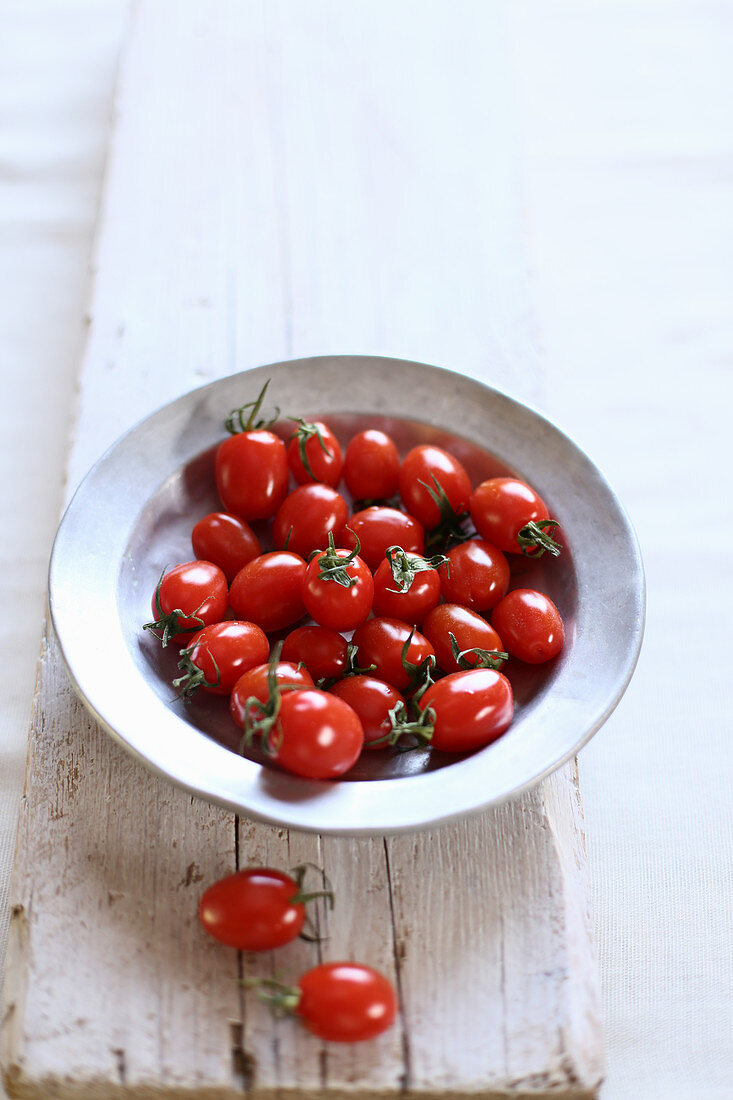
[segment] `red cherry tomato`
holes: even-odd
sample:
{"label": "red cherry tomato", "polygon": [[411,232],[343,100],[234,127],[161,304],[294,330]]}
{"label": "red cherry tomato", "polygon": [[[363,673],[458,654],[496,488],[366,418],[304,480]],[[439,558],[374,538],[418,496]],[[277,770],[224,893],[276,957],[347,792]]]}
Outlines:
{"label": "red cherry tomato", "polygon": [[302,777],[319,780],[336,779],[349,770],[357,760],[363,747],[364,735],[358,716],[343,700],[317,689],[305,689],[282,694],[277,720],[268,743],[272,758],[285,769]]}
{"label": "red cherry tomato", "polygon": [[518,536],[521,529],[531,522],[539,523],[549,519],[549,514],[546,506],[538,494],[528,485],[520,480],[504,477],[487,479],[476,488],[471,497],[470,510],[474,525],[481,537],[506,553],[521,553]]}
{"label": "red cherry tomato", "polygon": [[510,575],[509,565],[503,553],[493,545],[481,539],[472,539],[455,547],[448,552],[449,566],[440,570],[442,594],[446,602],[459,604],[476,611],[484,611],[495,607],[508,590]]}
{"label": "red cherry tomato", "polygon": [[328,544],[328,533],[332,532],[337,542],[340,537],[348,516],[348,507],[343,497],[328,485],[312,483],[300,486],[287,496],[275,515],[273,523],[273,540],[276,547],[283,548],[287,542],[287,550],[306,558],[316,549],[325,549]]}
{"label": "red cherry tomato", "polygon": [[[343,700],[355,711],[361,721],[364,733],[364,749],[378,749],[387,747],[388,742],[381,740],[392,732],[393,726],[389,712],[404,700],[400,692],[389,684],[368,675],[356,675],[347,677],[332,686],[328,691]],[[375,745],[375,741],[382,742]]]}
{"label": "red cherry tomato", "polygon": [[[379,566],[374,576],[374,589],[373,610],[375,615],[399,619],[407,623],[420,625],[426,616],[439,602],[441,595],[441,578],[438,570],[428,569],[416,573],[407,591],[402,592],[394,578],[390,562],[385,558]],[[418,555],[407,554],[408,560],[418,558]]]}
{"label": "red cherry tomato", "polygon": [[[318,624],[337,631],[350,631],[365,620],[371,611],[374,588],[372,576],[366,564],[357,556],[353,557],[350,551],[342,549],[317,554],[308,564],[302,590],[302,598],[308,612]],[[343,562],[343,569],[352,583],[347,587],[334,579],[325,577],[324,570],[328,568],[338,568],[338,561]]]}
{"label": "red cherry tomato", "polygon": [[506,649],[511,655],[527,663],[536,664],[552,659],[561,651],[564,643],[564,629],[562,619],[556,606],[547,596],[537,591],[528,589],[516,589],[505,596],[493,611],[492,623],[500,633]]}
{"label": "red cherry tomato", "polygon": [[[230,713],[236,724],[243,728],[245,724],[245,714],[247,701],[253,698],[265,705],[270,697],[269,674],[269,664],[261,664],[247,671],[236,682],[230,698]],[[276,664],[274,671],[276,684],[283,689],[292,690],[314,686],[312,677],[306,669],[288,661],[281,661]]]}
{"label": "red cherry tomato", "polygon": [[344,637],[336,631],[317,625],[305,625],[290,633],[284,640],[281,654],[282,660],[303,664],[315,681],[322,680],[338,679],[346,672],[348,661],[348,644]]}
{"label": "red cherry tomato", "polygon": [[299,886],[292,877],[280,871],[268,868],[251,868],[236,872],[214,883],[202,895],[199,906],[199,918],[204,929],[220,942],[243,951],[267,951],[281,946],[295,939],[302,930],[306,916],[304,904],[292,901],[300,894]]}
{"label": "red cherry tomato", "polygon": [[406,551],[422,554],[425,546],[423,527],[415,518],[390,507],[380,506],[372,506],[354,514],[349,520],[340,540],[343,547],[353,549],[357,546],[354,536],[358,536],[361,544],[360,556],[373,573],[385,558],[386,550],[393,545],[397,545]]}
{"label": "red cherry tomato", "polygon": [[299,426],[289,442],[287,452],[289,467],[296,481],[300,484],[322,482],[333,487],[337,486],[340,480],[343,467],[343,456],[338,440],[329,427],[320,421],[309,423],[305,421],[298,421]]}
{"label": "red cherry tomato", "polygon": [[271,518],[287,495],[289,479],[287,452],[283,441],[268,430],[248,430],[231,436],[220,444],[215,458],[215,474],[217,489],[227,511],[234,513],[247,521]]}
{"label": "red cherry tomato", "polygon": [[[354,632],[352,643],[357,646],[357,656],[360,667],[365,668],[375,664],[374,677],[385,681],[402,692],[410,687],[410,677],[402,662],[402,650],[412,631],[412,626],[393,618],[377,617],[367,621]],[[431,643],[420,633],[414,630],[405,658],[414,665],[419,665],[434,653]]]}
{"label": "red cherry tomato", "polygon": [[309,1030],[324,1041],[351,1042],[372,1039],[393,1025],[397,1010],[397,1002],[393,986],[383,975],[369,967],[352,962],[333,962],[320,965],[302,975],[297,984],[301,992],[300,1000],[295,1011]]}
{"label": "red cherry tomato", "polygon": [[166,644],[170,641],[183,643],[204,626],[220,621],[227,612],[227,584],[225,575],[217,565],[205,560],[179,564],[164,574],[158,584],[152,600],[152,609],[155,621],[144,625]]}
{"label": "red cherry tomato", "polygon": [[213,562],[221,568],[230,584],[239,570],[261,553],[259,540],[248,524],[236,516],[228,513],[214,512],[202,518],[192,529],[192,547],[197,558]]}
{"label": "red cherry tomato", "polygon": [[245,566],[237,575],[232,583],[229,595],[230,606],[238,619],[253,622],[266,631],[275,631],[288,626],[300,619],[305,613],[301,592],[307,564],[301,557],[289,551],[275,551],[260,556]]}
{"label": "red cherry tomato", "polygon": [[189,696],[200,686],[203,691],[215,694],[229,694],[237,681],[245,671],[267,661],[270,649],[266,634],[260,627],[250,622],[224,621],[205,627],[192,637],[190,644],[184,652],[185,662],[185,675],[174,682],[176,686],[181,688],[183,694]]}
{"label": "red cherry tomato", "polygon": [[446,451],[434,445],[420,445],[415,447],[406,455],[399,472],[399,491],[406,509],[429,531],[441,523],[440,510],[425,486],[437,491],[436,480],[454,512],[460,515],[468,510],[472,489],[469,477],[461,463]]}
{"label": "red cherry tomato", "polygon": [[400,461],[396,445],[386,433],[372,428],[356,434],[350,441],[345,453],[343,474],[347,487],[355,500],[383,500],[391,497],[397,492]]}
{"label": "red cherry tomato", "polygon": [[[477,613],[458,604],[439,604],[426,618],[422,627],[423,632],[434,648],[438,666],[443,672],[450,673],[460,671],[460,667],[453,655],[450,634],[454,635],[460,651],[475,649],[491,652],[504,650],[501,637],[491,625]],[[479,659],[476,655],[467,654],[465,660],[470,664],[475,665]]]}
{"label": "red cherry tomato", "polygon": [[447,752],[460,752],[469,751],[485,746],[497,739],[508,727],[512,719],[514,706],[511,686],[504,674],[488,669],[474,669],[450,674],[429,687],[419,701],[421,711],[431,708],[435,715],[433,736],[431,743],[434,749]]}

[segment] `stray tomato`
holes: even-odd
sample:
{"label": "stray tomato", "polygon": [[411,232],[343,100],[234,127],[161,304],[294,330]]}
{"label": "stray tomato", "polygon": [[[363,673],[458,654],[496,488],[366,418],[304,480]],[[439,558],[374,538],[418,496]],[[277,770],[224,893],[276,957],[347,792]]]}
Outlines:
{"label": "stray tomato", "polygon": [[371,611],[374,589],[373,578],[368,568],[355,551],[334,548],[333,536],[329,534],[329,549],[316,555],[308,564],[302,590],[302,598],[308,612],[319,625],[338,631],[352,630],[365,620]]}
{"label": "stray tomato", "polygon": [[217,565],[205,560],[179,564],[161,576],[152,600],[153,622],[144,624],[143,629],[150,630],[159,638],[164,646],[171,640],[181,644],[204,626],[220,621],[227,612],[227,584],[225,575]]}
{"label": "stray tomato", "polygon": [[501,653],[504,649],[501,638],[497,632],[488,622],[475,612],[460,605],[444,603],[437,606],[426,618],[422,627],[423,632],[433,646],[438,666],[442,671],[449,673],[462,671],[454,655],[450,635],[455,637],[459,652],[478,649],[479,653],[465,653],[463,660],[467,667],[481,665],[482,661],[481,654]]}
{"label": "stray tomato", "polygon": [[397,492],[400,462],[398,450],[392,439],[384,432],[372,428],[359,433],[352,438],[347,447],[344,460],[343,477],[354,500],[383,500],[391,497]]}
{"label": "stray tomato", "polygon": [[[230,699],[230,713],[237,725],[244,728],[246,723],[248,700],[253,699],[265,705],[270,698],[270,686],[271,672],[269,664],[261,664],[245,672],[235,683]],[[277,687],[288,691],[304,688],[314,687],[313,679],[307,670],[289,661],[282,661],[275,664],[272,674]]]}
{"label": "stray tomato", "polygon": [[185,674],[174,681],[174,686],[181,688],[181,696],[190,697],[199,686],[203,691],[215,694],[229,694],[237,681],[245,671],[267,661],[270,649],[266,634],[260,627],[250,622],[224,621],[205,627],[193,637],[190,644],[182,653],[182,659],[179,666]]}
{"label": "stray tomato", "polygon": [[282,648],[281,656],[283,660],[304,665],[315,681],[322,680],[339,679],[346,671],[348,663],[348,644],[344,637],[336,631],[317,625],[306,625],[296,629],[285,638]]}
{"label": "stray tomato", "polygon": [[333,962],[319,965],[302,975],[297,984],[300,991],[300,997],[294,1010],[309,1030],[324,1041],[351,1042],[372,1039],[393,1025],[397,1010],[397,1001],[393,987],[387,978],[372,968],[352,962]]}
{"label": "stray tomato", "polygon": [[[437,568],[431,567],[428,561],[419,555],[403,553],[400,548],[392,548],[394,552],[380,564],[374,576],[374,588],[373,611],[376,616],[391,617],[413,624],[420,625],[426,616],[439,602],[441,595],[441,578]],[[394,573],[406,576],[404,591]],[[446,560],[440,555],[440,564]]]}
{"label": "stray tomato", "polygon": [[421,711],[432,710],[434,715],[432,742],[433,749],[448,752],[462,752],[475,750],[496,740],[508,727],[512,719],[514,707],[511,685],[502,673],[486,668],[453,673],[439,680],[428,688],[419,701]]}
{"label": "stray tomato", "polygon": [[443,598],[449,603],[460,604],[475,611],[491,610],[503,597],[509,588],[510,570],[506,557],[498,548],[481,539],[471,539],[451,549],[448,553],[449,566],[440,571]]}
{"label": "stray tomato", "polygon": [[368,675],[349,676],[333,685],[328,691],[343,700],[356,712],[364,729],[364,749],[380,749],[388,746],[387,739],[396,727],[389,713],[401,703],[404,707],[404,699],[400,692],[388,683]]}
{"label": "stray tomato", "polygon": [[290,440],[287,451],[289,467],[299,485],[314,482],[322,482],[334,487],[340,482],[344,458],[337,438],[328,426],[319,421],[311,423],[295,417],[298,427]]}
{"label": "stray tomato", "polygon": [[418,667],[435,655],[430,642],[420,633],[406,623],[391,617],[377,617],[364,622],[354,633],[352,641],[357,648],[359,666],[366,668],[374,664],[373,675],[403,692],[412,686],[410,673],[405,667],[402,659],[403,649],[409,640],[405,658],[407,662]]}
{"label": "stray tomato", "polygon": [[349,770],[357,760],[363,747],[364,735],[358,716],[348,704],[335,696],[314,687],[282,694],[276,721],[266,740],[265,747],[275,761],[288,771],[306,778],[320,780],[336,779]]}
{"label": "stray tomato", "polygon": [[197,558],[213,562],[221,568],[230,584],[239,570],[261,553],[259,540],[248,524],[237,516],[228,513],[214,512],[202,518],[192,529],[192,547]]}
{"label": "stray tomato", "polygon": [[504,477],[487,479],[475,489],[471,497],[470,510],[474,525],[482,538],[506,553],[517,553],[524,552],[536,556],[548,549],[555,556],[559,553],[559,546],[547,531],[557,526],[549,517],[548,509],[540,496],[527,484],[517,479]]}
{"label": "stray tomato", "polygon": [[199,918],[204,929],[220,942],[242,951],[266,951],[282,946],[300,935],[306,919],[305,904],[299,900],[301,888],[292,876],[270,868],[248,868],[227,876],[211,885],[202,895],[199,906]]}
{"label": "stray tomato", "polygon": [[343,497],[334,489],[327,485],[313,483],[300,486],[287,496],[275,515],[273,523],[273,540],[276,547],[283,548],[287,545],[288,550],[306,558],[315,550],[327,548],[329,531],[339,540],[348,516],[348,507]]}
{"label": "stray tomato", "polygon": [[506,596],[493,611],[492,622],[501,635],[506,649],[511,655],[527,663],[536,664],[552,659],[561,651],[564,643],[564,626],[558,609],[549,597],[537,591],[528,589],[515,589]]}
{"label": "stray tomato", "polygon": [[396,545],[409,552],[422,554],[425,547],[424,528],[415,518],[396,509],[384,506],[372,506],[356,513],[350,518],[340,540],[342,546],[349,549],[355,549],[357,537],[360,544],[359,555],[373,573],[385,558],[387,549],[391,546]]}
{"label": "stray tomato", "polygon": [[304,616],[305,610],[301,593],[307,565],[300,556],[289,551],[274,551],[260,556],[245,566],[237,575],[232,583],[229,595],[230,606],[238,619],[253,622],[266,631],[275,631],[288,626]]}
{"label": "stray tomato", "polygon": [[[428,530],[434,529],[446,520],[444,508],[453,513],[452,520],[467,512],[472,490],[471,482],[462,464],[453,456],[441,448],[433,445],[419,445],[410,450],[401,464],[399,475],[399,491],[406,509]],[[433,498],[433,493],[444,499],[443,508]]]}

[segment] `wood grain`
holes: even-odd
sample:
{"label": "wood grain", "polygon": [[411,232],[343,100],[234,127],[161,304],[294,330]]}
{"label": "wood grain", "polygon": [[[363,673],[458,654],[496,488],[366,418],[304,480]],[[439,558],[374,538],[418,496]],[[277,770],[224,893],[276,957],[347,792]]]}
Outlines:
{"label": "wood grain", "polygon": [[[253,824],[192,799],[145,772],[98,729],[72,694],[52,638],[46,639],[41,661],[18,846],[3,1035],[3,1066],[10,1094],[24,1097],[271,1096],[593,1096],[600,1076],[596,973],[590,941],[578,777],[569,767],[512,804],[429,834],[367,841],[311,837]],[[99,241],[89,340],[80,379],[77,426],[69,463],[70,487],[117,434],[151,409],[202,381],[261,362],[325,351],[389,352],[452,366],[537,402],[543,389],[523,266],[501,5],[424,5],[417,30],[412,6],[146,1],[138,6],[120,87]],[[293,944],[275,958],[241,958],[204,939],[195,916],[201,886],[233,867],[262,862],[288,867],[305,859],[322,865],[339,893],[338,911],[319,911],[323,945]],[[322,1045],[289,1021],[277,1021],[238,984],[242,975],[295,974],[320,956],[361,958],[391,974],[401,993],[399,1025],[373,1044],[344,1048]]]}

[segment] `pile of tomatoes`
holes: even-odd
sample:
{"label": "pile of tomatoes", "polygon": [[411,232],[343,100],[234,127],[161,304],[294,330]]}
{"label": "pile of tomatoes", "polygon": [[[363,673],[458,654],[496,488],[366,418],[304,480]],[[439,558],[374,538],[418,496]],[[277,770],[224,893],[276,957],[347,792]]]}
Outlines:
{"label": "pile of tomatoes", "polygon": [[[191,534],[195,559],[163,572],[153,598],[154,620],[146,625],[163,643],[181,645],[179,691],[187,699],[196,691],[229,695],[232,719],[241,727],[244,744],[255,742],[281,767],[309,779],[336,779],[350,770],[362,752],[427,745],[446,752],[465,752],[487,745],[506,731],[514,712],[513,688],[501,669],[507,658],[536,664],[554,658],[563,646],[563,621],[551,600],[539,591],[510,587],[510,555],[559,554],[554,522],[539,495],[526,482],[494,476],[474,488],[461,462],[446,450],[431,444],[418,445],[401,457],[393,440],[381,430],[360,431],[343,451],[328,424],[295,418],[293,434],[286,444],[259,416],[267,385],[255,400],[232,413],[226,422],[230,435],[218,447],[215,462],[216,486],[224,508],[197,520]],[[356,507],[352,512],[339,489],[342,479]],[[261,551],[264,524],[274,550]]]}

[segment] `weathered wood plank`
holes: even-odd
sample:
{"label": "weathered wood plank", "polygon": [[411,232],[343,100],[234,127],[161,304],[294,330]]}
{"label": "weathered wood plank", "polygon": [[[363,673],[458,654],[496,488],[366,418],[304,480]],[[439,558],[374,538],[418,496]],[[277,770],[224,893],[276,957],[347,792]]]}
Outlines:
{"label": "weathered wood plank", "polygon": [[[595,978],[582,871],[585,859],[575,774],[568,768],[516,803],[433,833],[374,841],[319,839],[242,821],[183,795],[146,773],[101,733],[73,698],[51,638],[42,656],[19,841],[2,1060],[12,1094],[29,1097],[224,1097],[396,1095],[404,1087],[417,1096],[593,1095],[600,1073]],[[146,412],[200,382],[260,362],[332,350],[400,353],[458,368],[537,401],[543,385],[527,302],[499,4],[422,5],[417,30],[412,6],[144,0],[137,10],[123,74],[98,247],[90,338],[81,375],[77,428],[69,464],[70,487],[117,434]],[[275,959],[242,959],[204,939],[195,916],[198,889],[226,870],[258,861],[288,867],[305,859],[322,864],[340,895],[338,910],[320,917],[328,936],[321,947],[294,943]],[[328,1050],[289,1021],[276,1021],[237,985],[241,974],[298,973],[320,953],[369,961],[398,980],[404,1006],[398,1026],[373,1045]]]}

